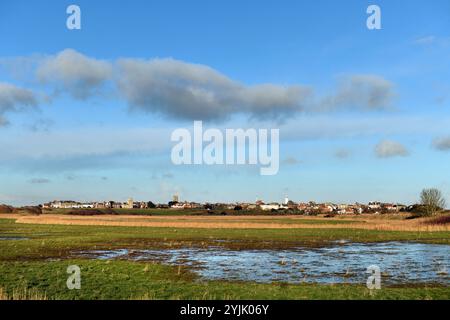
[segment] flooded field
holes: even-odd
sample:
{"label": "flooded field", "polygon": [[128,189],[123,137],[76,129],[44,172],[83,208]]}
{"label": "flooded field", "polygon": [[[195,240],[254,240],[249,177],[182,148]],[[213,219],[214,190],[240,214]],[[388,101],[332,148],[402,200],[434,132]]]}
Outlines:
{"label": "flooded field", "polygon": [[368,276],[366,272],[368,266],[375,265],[380,266],[382,283],[391,284],[403,284],[436,283],[450,285],[448,270],[450,266],[450,245],[428,244],[405,242],[392,242],[363,244],[339,241],[330,246],[317,248],[302,247],[280,250],[229,250],[217,247],[146,250],[131,250],[125,249],[102,251],[85,251],[75,255],[97,259],[122,259],[138,261],[156,261],[174,265],[181,265],[189,267],[202,278],[206,280],[230,280],[253,281],[265,283],[278,282],[299,283],[303,282],[316,283],[365,283]]}

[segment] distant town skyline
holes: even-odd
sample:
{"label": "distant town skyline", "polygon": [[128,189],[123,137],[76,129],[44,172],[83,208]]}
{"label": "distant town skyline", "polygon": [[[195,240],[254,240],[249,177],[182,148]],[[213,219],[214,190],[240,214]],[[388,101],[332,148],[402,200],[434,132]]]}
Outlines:
{"label": "distant town skyline", "polygon": [[[129,197],[126,202],[108,201],[79,202],[68,200],[57,200],[46,203],[40,204],[41,210],[66,209],[66,210],[103,209],[125,209],[129,210],[134,209],[164,209],[185,210],[183,209],[206,210],[210,213],[215,213],[214,210],[234,210],[231,212],[238,212],[243,210],[288,213],[286,212],[309,214],[325,214],[329,213],[338,214],[356,214],[369,213],[373,214],[390,213],[411,212],[417,208],[417,204],[411,205],[407,205],[396,203],[389,203],[374,201],[366,204],[358,203],[346,204],[348,203],[341,203],[337,204],[328,202],[323,203],[309,202],[296,202],[285,197],[282,202],[265,202],[261,199],[254,202],[216,203],[184,201],[179,201],[176,195],[171,202],[165,203],[155,203],[151,201],[136,201]],[[117,211],[125,214],[128,211]]]}
{"label": "distant town skyline", "polygon": [[[3,1],[0,5],[0,160],[0,203],[15,205],[40,204],[60,198],[79,201],[143,199],[163,203],[174,194],[194,202],[255,202],[256,196],[268,202],[279,201],[286,195],[300,202],[309,201],[343,203],[378,201],[409,204],[417,202],[422,188],[439,188],[450,204],[450,2],[446,0],[405,2],[397,1],[376,1],[382,12],[382,30],[369,30],[366,25],[368,1],[242,1],[232,0],[221,3],[202,0],[190,2],[168,0],[163,2],[133,1],[126,6],[118,2],[75,1],[82,11],[81,30],[69,30],[66,25],[68,1],[34,1]],[[195,120],[203,121],[204,127],[218,129],[255,128],[280,129],[280,168],[275,176],[261,176],[256,165],[174,165],[171,160],[171,133],[178,128],[190,128]]]}
{"label": "distant town skyline", "polygon": [[[199,201],[192,201],[189,199],[181,199],[178,194],[174,194],[171,198],[161,202],[155,201],[151,199],[135,199],[130,197],[125,200],[110,199],[106,200],[99,200],[101,199],[87,201],[85,200],[63,199],[55,199],[42,203],[31,203],[27,205],[38,205],[50,208],[102,208],[106,207],[115,208],[133,208],[133,204],[147,209],[150,203],[157,206],[176,204],[187,204],[188,208],[211,204],[235,205],[244,204],[268,205],[273,204],[285,205],[289,203],[300,205],[306,204],[321,205],[352,206],[354,205],[369,206],[378,206],[382,205],[387,206],[400,206],[404,207],[420,204],[420,199],[411,203],[389,202],[383,201],[380,199],[375,200],[364,203],[356,201],[350,202],[342,202],[324,201],[320,202],[313,199],[305,201],[300,201],[290,198],[286,195],[281,199],[268,201],[257,197],[254,201],[231,201],[227,202],[221,201],[216,202],[207,200]],[[184,208],[181,205],[179,209]]]}

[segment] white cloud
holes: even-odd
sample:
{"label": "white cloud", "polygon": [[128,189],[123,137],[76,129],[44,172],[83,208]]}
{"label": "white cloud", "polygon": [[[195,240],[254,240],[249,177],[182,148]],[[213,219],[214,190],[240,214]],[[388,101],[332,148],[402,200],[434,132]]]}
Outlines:
{"label": "white cloud", "polygon": [[25,89],[6,83],[0,83],[0,126],[4,125],[8,123],[4,115],[5,113],[13,111],[13,112],[20,111],[24,109],[37,106],[38,100],[36,96],[32,91]]}
{"label": "white cloud", "polygon": [[290,85],[271,83],[263,83],[247,85],[235,80],[208,66],[186,62],[169,58],[165,59],[144,59],[125,58],[110,62],[86,56],[72,49],[66,49],[54,55],[45,57],[36,55],[31,58],[18,57],[16,61],[8,58],[6,63],[15,70],[30,70],[30,65],[35,65],[35,71],[38,82],[52,86],[58,92],[66,92],[78,99],[86,99],[94,95],[104,93],[104,90],[116,89],[132,109],[153,113],[158,113],[170,118],[194,120],[226,120],[237,113],[261,120],[284,120],[302,112],[319,113],[344,110],[369,111],[391,108],[395,93],[393,84],[380,76],[367,74],[357,74],[341,77],[337,87],[333,93],[320,97],[315,97],[313,88],[309,85],[297,84]]}
{"label": "white cloud", "polygon": [[206,120],[211,119],[225,119],[235,113],[245,113],[257,118],[279,117],[297,113],[305,108],[311,95],[311,89],[302,85],[285,86],[273,84],[263,84],[248,86],[242,84],[229,78],[208,66],[188,63],[172,59],[159,59],[147,60],[123,59],[118,61],[119,71],[118,83],[120,91],[132,107],[148,112],[157,112],[173,118]]}
{"label": "white cloud", "polygon": [[445,137],[437,138],[433,141],[433,144],[434,148],[440,151],[450,151],[450,135],[449,137]]}
{"label": "white cloud", "polygon": [[171,59],[138,60],[134,59],[123,59],[118,61],[119,71],[118,83],[120,91],[131,107],[144,111],[161,113],[170,117],[193,120],[198,119],[225,119],[234,114],[239,113],[246,114],[254,118],[278,120],[294,116],[302,112],[314,113],[343,110],[372,111],[391,107],[394,96],[394,87],[392,83],[379,76],[373,75],[350,75],[342,78],[336,92],[320,99],[315,99],[311,87],[304,85],[296,85],[284,86],[276,84],[262,84],[247,86],[229,78],[208,66],[193,64]]}
{"label": "white cloud", "polygon": [[383,140],[375,146],[375,151],[376,155],[380,158],[386,158],[400,156],[407,156],[409,153],[405,147],[401,144],[397,142],[388,140]]}
{"label": "white cloud", "polygon": [[112,67],[110,63],[100,60],[88,57],[72,49],[66,49],[53,56],[47,57],[39,63],[36,73],[37,78],[40,82],[54,84],[57,90],[64,90],[68,92],[74,97],[78,99],[85,99],[97,93],[100,88],[104,85],[106,81],[111,80],[112,74]]}

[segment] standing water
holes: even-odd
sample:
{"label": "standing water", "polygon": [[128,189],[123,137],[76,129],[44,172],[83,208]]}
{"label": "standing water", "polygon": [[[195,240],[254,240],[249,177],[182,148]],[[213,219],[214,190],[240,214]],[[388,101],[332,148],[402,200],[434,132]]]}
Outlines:
{"label": "standing water", "polygon": [[387,242],[366,244],[356,243],[337,243],[333,246],[316,248],[302,247],[278,250],[227,250],[219,247],[145,250],[130,250],[126,249],[103,251],[91,251],[82,253],[90,257],[100,259],[126,259],[138,261],[159,261],[173,265],[183,265],[192,267],[193,271],[204,279],[213,280],[234,280],[264,282],[281,282],[298,283],[302,282],[321,283],[364,283],[369,275],[366,272],[368,266],[375,265],[380,266],[382,283],[395,284],[437,283],[448,285],[450,280],[448,275],[450,246],[446,245],[405,242]]}

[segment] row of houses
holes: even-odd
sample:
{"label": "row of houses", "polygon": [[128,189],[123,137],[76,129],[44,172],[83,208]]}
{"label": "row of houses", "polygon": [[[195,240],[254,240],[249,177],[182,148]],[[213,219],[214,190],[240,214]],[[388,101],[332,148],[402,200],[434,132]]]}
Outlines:
{"label": "row of houses", "polygon": [[93,203],[82,203],[74,201],[68,200],[59,201],[61,200],[56,200],[48,203],[44,203],[41,208],[48,209],[69,209],[78,208],[76,209],[85,208],[94,208]]}
{"label": "row of houses", "polygon": [[177,197],[167,204],[155,204],[150,201],[135,201],[131,198],[124,202],[109,201],[97,202],[80,202],[68,200],[63,201],[57,200],[42,205],[43,208],[64,209],[86,209],[91,208],[102,209],[106,208],[115,209],[119,209],[123,208],[128,209],[165,208],[178,209],[213,209],[246,210],[279,211],[288,211],[286,210],[301,212],[307,214],[335,214],[392,213],[406,210],[406,206],[399,204],[392,203],[370,202],[367,204],[356,203],[352,204],[316,203],[311,201],[306,203],[296,203],[290,200],[286,197],[282,203],[273,202],[265,204],[262,200],[258,200],[254,203],[236,203],[232,204],[228,203],[203,204],[196,202],[189,202],[187,201],[179,202]]}
{"label": "row of houses", "polygon": [[254,203],[216,204],[209,204],[208,206],[212,208],[247,210],[278,211],[294,211],[309,214],[352,214],[373,213],[375,214],[392,212],[398,212],[406,210],[406,206],[399,204],[391,203],[371,202],[368,204],[362,204],[358,203],[352,204],[318,203],[313,202],[301,203],[296,203],[286,198],[283,203],[272,202],[270,203],[265,203],[261,200],[258,200]]}
{"label": "row of houses", "polygon": [[131,209],[136,208],[140,209],[151,208],[157,207],[151,201],[147,202],[139,201],[141,202],[136,202],[131,198],[124,202],[111,201],[93,202],[80,202],[68,200],[57,200],[47,203],[45,203],[41,206],[45,209],[86,209],[91,208],[102,209],[106,208],[115,209],[124,208]]}
{"label": "row of houses", "polygon": [[[405,206],[400,204],[390,203],[371,202],[368,204],[354,203],[356,204],[346,204],[324,203],[317,203],[313,202],[303,203],[294,203],[290,201],[285,205],[280,205],[280,208],[277,210],[284,209],[291,209],[300,211],[308,214],[312,213],[321,214],[329,214],[333,213],[338,214],[351,214],[374,213],[376,214],[390,212],[399,212],[407,208]],[[263,204],[261,207],[264,210]]]}
{"label": "row of houses", "polygon": [[182,202],[175,202],[170,205],[170,208],[175,209],[200,209],[205,207],[206,206],[196,202],[189,202],[186,201]]}

